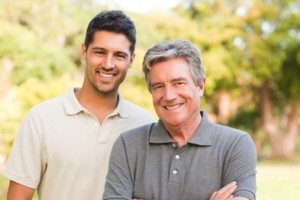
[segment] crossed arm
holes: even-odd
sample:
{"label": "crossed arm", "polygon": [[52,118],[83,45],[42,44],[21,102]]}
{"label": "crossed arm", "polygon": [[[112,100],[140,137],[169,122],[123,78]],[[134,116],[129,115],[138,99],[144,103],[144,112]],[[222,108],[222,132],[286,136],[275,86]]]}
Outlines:
{"label": "crossed arm", "polygon": [[[248,198],[242,197],[233,197],[233,193],[237,187],[237,185],[235,181],[228,184],[219,190],[214,192],[211,196],[209,200],[241,200],[249,200]],[[141,199],[135,199],[135,198],[132,200],[143,200]]]}
{"label": "crossed arm", "polygon": [[[7,195],[7,200],[31,200],[32,198],[34,193],[34,189],[30,188],[15,182],[14,181],[10,181],[10,182]],[[219,190],[214,192],[211,196],[209,200],[220,200],[218,199],[227,200],[248,200],[247,198],[241,197],[233,197],[233,193],[237,187],[236,181],[231,183],[225,186],[221,189]],[[135,200],[142,200],[140,199],[132,199]]]}
{"label": "crossed arm", "polygon": [[218,199],[227,200],[249,200],[248,198],[242,197],[233,197],[233,193],[237,187],[237,186],[236,182],[232,182],[230,183],[219,190],[214,192],[211,196],[209,200],[220,200]]}

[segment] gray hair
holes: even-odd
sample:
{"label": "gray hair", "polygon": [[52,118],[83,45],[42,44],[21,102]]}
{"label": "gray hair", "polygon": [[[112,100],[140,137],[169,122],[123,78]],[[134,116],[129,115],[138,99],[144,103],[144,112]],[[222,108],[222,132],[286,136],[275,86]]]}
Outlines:
{"label": "gray hair", "polygon": [[201,60],[201,54],[199,49],[194,45],[190,42],[185,40],[175,40],[171,41],[167,39],[156,44],[147,51],[144,57],[143,64],[143,70],[145,77],[147,85],[149,91],[151,91],[151,87],[149,77],[149,73],[154,64],[160,63],[174,58],[180,58],[185,60],[188,64],[195,83],[197,85],[201,83],[205,78],[205,71],[202,65]]}

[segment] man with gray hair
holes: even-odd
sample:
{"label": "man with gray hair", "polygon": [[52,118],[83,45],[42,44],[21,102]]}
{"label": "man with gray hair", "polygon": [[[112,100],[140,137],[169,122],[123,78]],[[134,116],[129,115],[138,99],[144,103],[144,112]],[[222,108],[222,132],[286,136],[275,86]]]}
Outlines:
{"label": "man with gray hair", "polygon": [[219,199],[254,200],[256,191],[256,154],[254,144],[249,134],[236,129],[214,123],[210,121],[206,112],[200,110],[200,100],[204,93],[205,79],[205,72],[202,66],[199,49],[186,40],[176,40],[174,41],[162,41],[150,48],[144,56],[143,67],[148,88],[152,96],[154,108],[159,118],[158,122],[145,125],[123,133],[114,144],[110,159],[110,164],[106,180],[104,199],[166,199],[215,200]]}

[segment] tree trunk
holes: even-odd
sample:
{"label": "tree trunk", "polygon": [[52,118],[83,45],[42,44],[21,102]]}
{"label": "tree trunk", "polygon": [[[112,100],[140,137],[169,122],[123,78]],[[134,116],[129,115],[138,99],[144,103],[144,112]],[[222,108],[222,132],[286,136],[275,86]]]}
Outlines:
{"label": "tree trunk", "polygon": [[[268,83],[264,83],[261,89],[261,96],[260,94],[261,101],[261,105],[263,124],[263,128],[266,133],[270,143],[271,149],[271,158],[277,158],[291,160],[294,158],[294,154],[296,146],[296,140],[298,129],[298,122],[297,120],[299,116],[299,106],[290,106],[291,109],[289,109],[281,116],[277,119],[273,114],[272,109],[272,103],[270,97]],[[287,120],[282,126],[279,125],[282,120]]]}
{"label": "tree trunk", "polygon": [[229,92],[227,91],[222,91],[220,94],[218,105],[218,122],[223,123],[221,124],[226,124],[228,123],[231,112],[231,106],[230,101],[231,103],[231,97]]}

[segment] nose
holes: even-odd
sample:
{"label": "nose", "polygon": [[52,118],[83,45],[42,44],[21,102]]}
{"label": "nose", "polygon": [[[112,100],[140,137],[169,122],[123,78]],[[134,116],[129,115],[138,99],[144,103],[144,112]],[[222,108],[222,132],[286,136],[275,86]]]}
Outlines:
{"label": "nose", "polygon": [[176,100],[177,95],[176,90],[171,86],[166,86],[165,89],[165,93],[164,97],[165,95],[165,100],[170,101],[174,100],[175,98]]}
{"label": "nose", "polygon": [[112,55],[107,55],[106,58],[103,63],[103,68],[107,70],[109,70],[113,68],[114,68],[114,64],[113,57]]}

